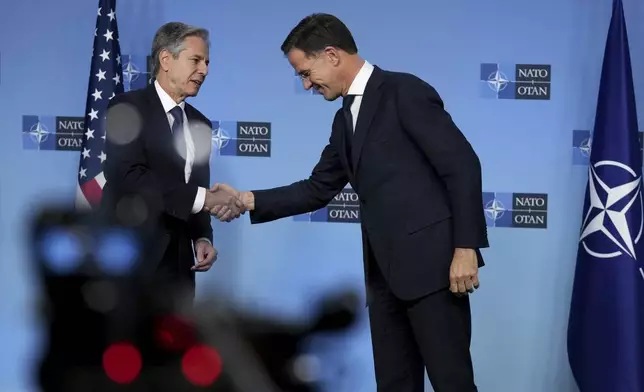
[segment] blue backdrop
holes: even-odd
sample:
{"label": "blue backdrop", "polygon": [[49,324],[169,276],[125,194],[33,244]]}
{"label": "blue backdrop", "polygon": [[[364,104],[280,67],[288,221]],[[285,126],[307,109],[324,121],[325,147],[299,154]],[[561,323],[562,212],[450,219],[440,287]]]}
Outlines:
{"label": "blue backdrop", "polygon": [[[272,187],[307,177],[329,137],[331,120],[340,102],[330,103],[298,88],[296,77],[278,48],[288,32],[304,16],[313,12],[332,12],[349,24],[363,57],[383,68],[415,73],[436,87],[458,126],[463,130],[481,158],[491,247],[484,252],[488,264],[481,272],[481,288],[473,297],[473,352],[477,381],[481,391],[510,392],[575,391],[567,360],[565,342],[569,305],[585,182],[588,131],[593,125],[601,64],[612,0],[489,0],[481,2],[401,0],[394,3],[327,1],[323,7],[304,2],[283,5],[262,1],[221,1],[119,0],[117,14],[128,83],[135,87],[146,81],[145,59],[155,29],[166,21],[177,20],[208,28],[212,35],[210,76],[193,104],[212,119],[223,122],[213,142],[235,144],[239,122],[258,122],[270,127],[270,157],[234,155],[226,147],[212,157],[212,182],[227,182],[240,189]],[[0,5],[0,126],[4,142],[0,144],[1,261],[0,266],[0,391],[33,390],[31,361],[39,354],[41,336],[34,310],[37,290],[28,264],[27,221],[41,202],[56,200],[69,203],[74,199],[79,153],[73,149],[81,131],[73,131],[83,117],[97,4],[96,0],[22,0]],[[290,319],[306,317],[311,301],[344,286],[363,291],[360,230],[356,223],[319,222],[338,215],[330,212],[251,227],[246,217],[228,224],[214,222],[215,242],[221,256],[212,271],[198,276],[199,295],[216,291],[249,308]],[[358,327],[339,344],[326,373],[335,391],[368,392],[374,390],[372,355],[365,313]],[[634,0],[625,0],[637,97],[644,93],[644,4]],[[638,100],[639,118],[644,118],[644,99]],[[69,117],[63,130],[57,122],[54,117]],[[64,144],[68,150],[50,149]]]}

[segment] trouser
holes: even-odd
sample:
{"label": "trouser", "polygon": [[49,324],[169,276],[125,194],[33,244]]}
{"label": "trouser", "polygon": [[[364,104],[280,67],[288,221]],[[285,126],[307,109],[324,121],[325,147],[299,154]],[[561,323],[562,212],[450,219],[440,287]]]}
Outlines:
{"label": "trouser", "polygon": [[377,387],[377,392],[424,392],[424,369],[426,369],[431,384],[435,392],[476,392],[470,351],[471,321],[469,297],[457,297],[447,289],[442,290],[412,301],[403,301],[394,296],[384,278],[380,269],[371,253],[368,278],[369,302],[369,314]]}

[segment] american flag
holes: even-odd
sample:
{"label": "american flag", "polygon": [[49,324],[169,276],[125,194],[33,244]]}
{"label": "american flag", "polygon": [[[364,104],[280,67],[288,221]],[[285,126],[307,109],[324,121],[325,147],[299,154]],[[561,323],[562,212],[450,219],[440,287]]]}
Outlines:
{"label": "american flag", "polygon": [[79,167],[76,201],[77,208],[86,209],[96,208],[100,203],[103,187],[106,181],[103,172],[103,165],[107,158],[105,151],[106,126],[105,126],[106,110],[110,99],[116,95],[124,92],[119,37],[115,12],[116,8],[116,0],[99,0],[89,81],[85,111],[85,135],[82,146]]}

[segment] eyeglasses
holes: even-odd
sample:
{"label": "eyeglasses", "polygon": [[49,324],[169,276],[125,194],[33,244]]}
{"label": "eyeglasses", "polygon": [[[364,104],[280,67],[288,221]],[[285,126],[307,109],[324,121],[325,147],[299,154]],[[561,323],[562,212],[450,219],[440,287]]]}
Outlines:
{"label": "eyeglasses", "polygon": [[306,70],[308,71],[303,71],[298,74],[299,78],[303,80],[307,80],[309,78],[311,71],[312,70]]}
{"label": "eyeglasses", "polygon": [[313,67],[319,59],[320,57],[320,55],[318,55],[313,61],[311,65],[308,70],[305,70],[298,73],[298,76],[303,80],[307,80],[310,76],[311,72],[313,71]]}

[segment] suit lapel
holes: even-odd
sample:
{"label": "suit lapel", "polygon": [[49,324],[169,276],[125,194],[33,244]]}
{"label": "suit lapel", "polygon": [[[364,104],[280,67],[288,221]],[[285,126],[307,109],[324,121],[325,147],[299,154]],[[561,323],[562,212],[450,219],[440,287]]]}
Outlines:
{"label": "suit lapel", "polygon": [[381,96],[380,86],[381,86],[383,79],[382,71],[378,67],[374,66],[373,72],[366,86],[362,99],[359,112],[352,144],[352,172],[356,173],[362,149],[370,127],[377,110]]}
{"label": "suit lapel", "polygon": [[167,115],[163,108],[163,106],[153,84],[147,86],[147,92],[150,104],[150,123],[154,136],[162,150],[171,157],[174,163],[181,168],[183,168],[185,164],[185,160],[180,156],[174,147],[174,142],[172,132],[169,124]]}
{"label": "suit lapel", "polygon": [[150,112],[151,124],[157,135],[158,140],[165,144],[172,141],[172,135],[167,116],[163,108],[163,106],[153,84],[147,86],[147,92],[150,104]]}
{"label": "suit lapel", "polygon": [[190,104],[186,103],[185,107],[185,111],[188,122],[188,128],[193,142],[195,154],[195,159],[194,166],[201,165],[209,165],[209,160],[204,160],[204,157],[209,157],[212,144],[212,129],[200,119],[201,118]]}

